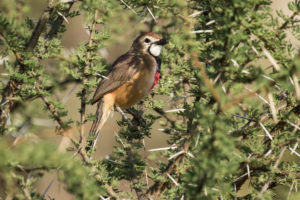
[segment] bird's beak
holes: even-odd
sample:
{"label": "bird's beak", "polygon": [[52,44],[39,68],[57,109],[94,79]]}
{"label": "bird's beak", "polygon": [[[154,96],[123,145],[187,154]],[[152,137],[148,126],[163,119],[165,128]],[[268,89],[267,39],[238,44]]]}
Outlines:
{"label": "bird's beak", "polygon": [[164,45],[168,43],[168,40],[167,40],[163,38],[163,39],[160,40],[155,43],[158,45]]}

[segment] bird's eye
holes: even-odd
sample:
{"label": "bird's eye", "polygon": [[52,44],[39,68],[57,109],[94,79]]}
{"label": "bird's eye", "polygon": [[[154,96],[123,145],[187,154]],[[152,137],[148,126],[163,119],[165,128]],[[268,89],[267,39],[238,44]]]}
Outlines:
{"label": "bird's eye", "polygon": [[149,43],[150,41],[151,40],[147,38],[143,41],[146,43]]}

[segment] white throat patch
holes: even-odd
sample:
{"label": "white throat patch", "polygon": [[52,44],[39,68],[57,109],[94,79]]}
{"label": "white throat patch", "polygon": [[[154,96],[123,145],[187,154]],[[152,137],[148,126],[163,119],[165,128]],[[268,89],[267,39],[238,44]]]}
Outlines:
{"label": "white throat patch", "polygon": [[149,50],[152,55],[156,57],[160,55],[162,48],[162,46],[160,45],[153,44],[151,45]]}

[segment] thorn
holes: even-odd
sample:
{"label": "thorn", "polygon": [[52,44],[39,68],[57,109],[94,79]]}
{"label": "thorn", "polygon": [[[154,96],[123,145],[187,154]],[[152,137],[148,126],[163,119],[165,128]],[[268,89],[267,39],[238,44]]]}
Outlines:
{"label": "thorn", "polygon": [[218,81],[221,76],[222,73],[220,72],[214,80],[213,83],[214,84]]}
{"label": "thorn", "polygon": [[172,147],[168,147],[156,148],[147,150],[150,152],[159,151],[169,150],[171,149],[175,149],[178,147],[176,146],[170,146]]}
{"label": "thorn", "polygon": [[207,189],[208,188],[204,187],[204,193],[206,197],[208,195],[207,190]]}
{"label": "thorn", "polygon": [[246,74],[250,74],[250,72],[246,70],[242,70],[242,73]]}
{"label": "thorn", "polygon": [[1,107],[8,103],[10,101],[8,100],[7,100],[1,104],[0,107]]}
{"label": "thorn", "polygon": [[[248,175],[248,172],[247,172],[243,174],[234,180],[233,182],[236,182],[242,178]],[[252,172],[251,170],[250,172]]]}
{"label": "thorn", "polygon": [[99,73],[97,73],[97,75],[105,79],[109,80],[109,78]]}
{"label": "thorn", "polygon": [[197,146],[199,142],[200,134],[199,132],[197,135],[195,146]]}
{"label": "thorn", "polygon": [[64,20],[68,25],[69,23],[67,19],[61,12],[57,11],[58,15],[60,15]]}
{"label": "thorn", "polygon": [[157,21],[155,17],[149,7],[147,5],[147,9],[150,14],[156,23],[157,23]]}
{"label": "thorn", "polygon": [[290,147],[289,146],[289,150],[291,151],[291,154],[295,154],[296,156],[300,157],[300,154],[295,150]]}
{"label": "thorn", "polygon": [[239,65],[237,61],[233,59],[231,59],[231,61],[235,67],[239,67]]}
{"label": "thorn", "polygon": [[273,149],[269,149],[268,152],[264,155],[265,159],[267,157],[271,154],[272,150]]}
{"label": "thorn", "polygon": [[250,168],[248,163],[246,167],[247,167],[247,173],[249,180],[251,179],[250,172]]}
{"label": "thorn", "polygon": [[183,112],[186,110],[184,109],[178,108],[180,109],[173,109],[165,111],[166,113],[179,112]]}
{"label": "thorn", "polygon": [[11,125],[11,120],[9,114],[7,114],[3,109],[2,111],[6,119],[7,123],[7,125]]}
{"label": "thorn", "polygon": [[266,134],[270,139],[271,140],[273,140],[272,136],[269,132],[261,122],[259,122],[260,126],[262,127]]}
{"label": "thorn", "polygon": [[195,158],[195,156],[189,152],[187,152],[187,155],[193,158]]}
{"label": "thorn", "polygon": [[255,121],[251,119],[237,114],[233,114],[234,117],[239,117],[237,118],[245,119],[249,121]]}
{"label": "thorn", "polygon": [[186,152],[183,150],[181,151],[180,151],[171,156],[168,160],[170,160]]}
{"label": "thorn", "polygon": [[224,93],[227,94],[227,91],[223,82],[221,78],[220,81],[221,87]]}
{"label": "thorn", "polygon": [[148,178],[147,169],[145,167],[145,175],[147,187],[149,187],[149,182]]}
{"label": "thorn", "polygon": [[215,23],[215,20],[212,20],[208,22],[207,21],[206,26],[208,26]]}
{"label": "thorn", "polygon": [[195,17],[205,12],[205,10],[201,10],[203,11],[197,11],[193,13],[190,15],[188,16],[191,17]]}
{"label": "thorn", "polygon": [[297,100],[300,100],[300,88],[297,76],[294,74],[292,77],[293,79],[295,90]]}
{"label": "thorn", "polygon": [[125,146],[122,140],[116,132],[115,135],[117,138],[121,143],[124,148],[125,148]]}
{"label": "thorn", "polygon": [[212,30],[198,30],[194,31],[189,32],[193,34],[204,33],[211,33],[214,31]]}
{"label": "thorn", "polygon": [[179,186],[179,183],[168,173],[166,173],[167,175],[176,186]]}
{"label": "thorn", "polygon": [[[256,96],[268,105],[270,106],[270,103],[265,99],[261,96],[259,94],[255,93]],[[252,90],[246,87],[243,87],[250,92],[254,92]]]}
{"label": "thorn", "polygon": [[280,70],[280,67],[276,61],[272,56],[270,53],[265,47],[261,46],[261,48],[266,56],[272,64],[275,70],[278,71]]}
{"label": "thorn", "polygon": [[252,49],[258,56],[259,54],[257,50],[254,46],[251,46]]}
{"label": "thorn", "polygon": [[271,94],[269,91],[267,95],[269,100],[271,112],[272,114],[273,119],[276,123],[278,120],[277,115],[277,111],[275,105],[272,94]]}
{"label": "thorn", "polygon": [[127,3],[122,0],[120,1],[135,14],[138,15],[134,10],[134,9],[130,7]]}

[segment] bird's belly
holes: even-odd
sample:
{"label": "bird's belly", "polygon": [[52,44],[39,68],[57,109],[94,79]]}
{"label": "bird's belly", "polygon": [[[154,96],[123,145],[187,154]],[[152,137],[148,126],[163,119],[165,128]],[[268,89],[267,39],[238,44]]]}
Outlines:
{"label": "bird's belly", "polygon": [[129,81],[124,84],[112,93],[115,95],[115,105],[120,107],[123,108],[127,108],[139,102],[142,98],[148,94],[154,81],[155,75],[155,71],[154,69],[149,75],[149,71],[145,71],[145,70],[138,73]]}

